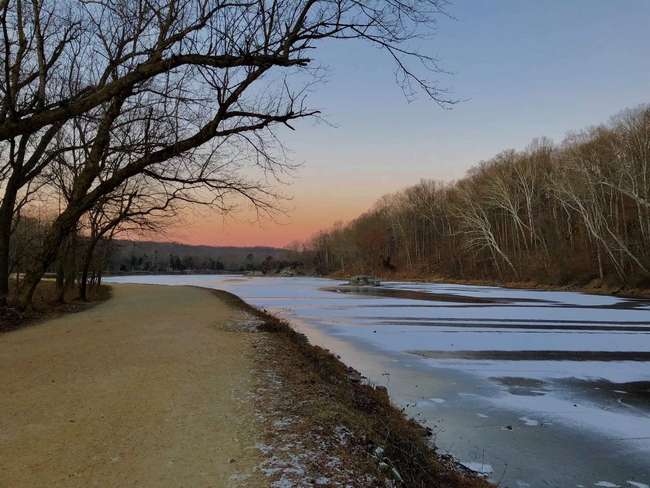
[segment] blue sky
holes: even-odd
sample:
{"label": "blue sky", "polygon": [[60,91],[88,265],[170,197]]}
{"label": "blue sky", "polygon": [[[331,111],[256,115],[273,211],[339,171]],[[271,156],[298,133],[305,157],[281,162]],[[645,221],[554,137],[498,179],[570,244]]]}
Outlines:
{"label": "blue sky", "polygon": [[650,1],[471,1],[455,1],[448,9],[457,20],[440,19],[438,35],[431,41],[422,44],[421,49],[439,57],[444,68],[452,72],[451,76],[439,75],[440,84],[451,89],[454,96],[465,100],[450,111],[443,111],[422,97],[409,104],[395,83],[391,63],[380,50],[360,44],[329,44],[317,59],[330,68],[328,83],[319,87],[313,99],[338,128],[304,127],[287,141],[300,159],[311,165],[342,166],[355,163],[373,175],[392,170],[399,160],[399,169],[416,180],[422,177],[447,178],[461,176],[471,164],[509,147],[523,147],[534,137],[544,135],[560,140],[567,131],[602,122],[623,108],[650,101]]}
{"label": "blue sky", "polygon": [[[451,110],[442,110],[423,96],[409,104],[395,82],[393,65],[384,52],[361,43],[331,42],[315,52],[317,62],[328,68],[327,82],[318,86],[311,100],[334,126],[304,122],[284,139],[296,160],[305,164],[286,191],[295,197],[278,232],[269,232],[276,224],[264,223],[258,233],[252,228],[242,243],[285,243],[294,238],[302,238],[338,220],[349,220],[367,208],[380,196],[427,178],[449,180],[461,177],[470,166],[507,148],[524,148],[534,137],[547,136],[559,142],[567,132],[603,122],[622,109],[650,101],[650,0],[577,0],[569,1],[457,0],[447,7],[454,19],[441,18],[435,38],[420,43],[420,50],[438,57],[443,67],[454,74],[437,76],[441,86],[450,89],[453,97],[464,100]],[[215,244],[231,234],[236,242],[236,225],[215,230]]]}

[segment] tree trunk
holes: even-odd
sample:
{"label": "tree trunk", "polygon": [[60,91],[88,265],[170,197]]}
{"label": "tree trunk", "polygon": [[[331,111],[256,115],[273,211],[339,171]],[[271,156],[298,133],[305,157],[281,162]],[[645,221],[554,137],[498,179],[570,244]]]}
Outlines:
{"label": "tree trunk", "polygon": [[31,306],[33,295],[40,281],[50,265],[55,261],[58,251],[66,236],[70,234],[75,228],[80,217],[83,212],[82,208],[68,207],[54,222],[46,236],[42,247],[36,255],[26,271],[24,281],[23,287],[20,294],[19,304],[22,309],[26,309]]}
{"label": "tree trunk", "polygon": [[0,306],[6,305],[9,293],[9,259],[11,231],[13,215],[18,189],[12,177],[10,178],[5,189],[5,193],[0,206]]}
{"label": "tree trunk", "polygon": [[66,258],[64,262],[64,292],[74,289],[77,279],[77,253],[78,239],[77,230],[76,226],[73,232],[68,239],[69,244]]}
{"label": "tree trunk", "polygon": [[604,275],[602,261],[600,247],[598,243],[596,243],[597,251],[597,261],[598,265],[599,277],[601,282],[601,286],[605,285],[604,284]]}
{"label": "tree trunk", "polygon": [[88,279],[89,271],[93,256],[95,247],[99,240],[99,238],[91,238],[84,258],[82,271],[82,275],[80,280],[79,287],[80,299],[84,301],[88,301],[87,293],[88,283]]}
{"label": "tree trunk", "polygon": [[65,262],[68,256],[68,247],[67,243],[63,245],[59,254],[59,259],[56,264],[56,302],[61,303],[65,302]]}

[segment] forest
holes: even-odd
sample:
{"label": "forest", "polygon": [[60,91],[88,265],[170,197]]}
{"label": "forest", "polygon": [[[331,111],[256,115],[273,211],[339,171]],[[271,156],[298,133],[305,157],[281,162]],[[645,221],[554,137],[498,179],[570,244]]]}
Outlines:
{"label": "forest", "polygon": [[273,271],[296,265],[288,261],[288,251],[279,248],[267,247],[235,247],[190,245],[173,242],[154,242],[142,240],[115,239],[111,242],[110,251],[103,259],[104,270],[113,273],[125,272],[130,273],[139,272],[152,273],[195,272],[208,273],[252,271]]}
{"label": "forest", "polygon": [[558,145],[545,138],[536,139],[524,150],[507,150],[486,161],[479,162],[460,180],[449,183],[427,180],[380,199],[373,208],[346,225],[340,224],[319,233],[304,246],[305,255],[319,273],[373,273],[384,276],[423,278],[432,277],[534,283],[556,285],[585,285],[648,288],[650,280],[650,106],[641,106],[621,113],[606,123],[569,135]]}

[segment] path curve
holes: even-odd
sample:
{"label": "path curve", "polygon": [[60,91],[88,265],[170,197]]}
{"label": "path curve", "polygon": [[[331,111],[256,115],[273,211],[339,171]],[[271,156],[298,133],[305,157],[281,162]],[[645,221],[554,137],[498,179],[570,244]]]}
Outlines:
{"label": "path curve", "polygon": [[0,487],[178,487],[265,486],[253,469],[260,461],[256,445],[258,427],[254,407],[247,401],[253,388],[254,351],[252,334],[230,330],[226,325],[242,314],[209,291],[197,288],[140,285],[114,285],[113,298],[90,309],[65,316],[0,336]]}

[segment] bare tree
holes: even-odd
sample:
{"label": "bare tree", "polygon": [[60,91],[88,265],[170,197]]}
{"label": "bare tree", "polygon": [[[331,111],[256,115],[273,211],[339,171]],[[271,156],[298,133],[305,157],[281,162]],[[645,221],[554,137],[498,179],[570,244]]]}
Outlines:
{"label": "bare tree", "polygon": [[[312,241],[309,252],[319,254],[319,246],[327,243],[330,272],[337,271],[338,254],[352,256],[363,266],[355,271],[389,272],[377,265],[381,256],[376,243],[390,242],[394,266],[402,273],[420,278],[433,275],[466,278],[524,279],[558,284],[585,283],[597,278],[601,283],[645,287],[650,283],[650,209],[649,202],[650,110],[643,106],[623,113],[611,122],[568,137],[559,147],[544,139],[535,140],[524,151],[506,151],[472,168],[463,180],[447,185],[423,182],[381,199],[379,206],[342,227],[320,234],[318,240]],[[359,232],[369,225],[376,229],[383,229],[384,236]]]}
{"label": "bare tree", "polygon": [[462,206],[456,207],[455,211],[460,223],[458,230],[460,233],[465,235],[464,244],[467,249],[487,249],[490,253],[496,268],[501,274],[500,260],[503,260],[517,276],[517,271],[509,256],[506,253],[498,241],[496,231],[484,205],[477,198],[477,193],[475,189],[465,187],[459,189],[461,198]]}
{"label": "bare tree", "polygon": [[[21,305],[28,306],[39,279],[56,257],[55,250],[89,210],[129,179],[144,173],[172,182],[200,185],[219,195],[230,192],[241,193],[254,204],[259,203],[260,185],[212,176],[219,167],[215,155],[230,145],[246,145],[256,164],[269,173],[281,169],[280,158],[273,156],[268,144],[277,138],[274,127],[290,127],[293,121],[318,114],[308,107],[303,83],[292,81],[296,73],[310,69],[312,51],[325,39],[362,40],[383,48],[396,63],[401,85],[410,97],[416,88],[444,107],[454,102],[421,74],[438,70],[435,59],[411,49],[411,41],[429,33],[435,18],[443,13],[440,0],[360,1],[292,0],[233,2],[211,0],[117,1],[113,0],[56,2],[33,0],[28,20],[24,1],[3,1],[5,25],[5,72],[10,72],[2,87],[6,109],[0,119],[0,139],[7,141],[36,137],[43,132],[77,131],[80,123],[86,132],[84,166],[75,177],[70,200],[52,226],[42,251],[28,271]],[[48,163],[38,156],[39,167]],[[418,62],[427,70],[417,72]],[[52,19],[63,19],[58,27]],[[27,49],[31,42],[38,48]]]}
{"label": "bare tree", "polygon": [[[26,1],[21,0],[13,1],[0,1],[0,25],[2,29],[0,45],[4,54],[0,58],[0,92],[2,99],[0,106],[0,125],[18,122],[28,115],[47,111],[51,97],[67,96],[68,91],[60,72],[55,74],[56,66],[66,62],[66,49],[79,37],[81,24],[70,10],[53,2],[46,6],[38,0]],[[49,144],[65,121],[62,119],[51,124],[44,125],[22,133],[3,136],[0,143],[6,156],[0,166],[0,182],[4,191],[0,205],[0,302],[5,303],[8,290],[8,256],[12,222],[20,205],[19,193],[29,185],[52,160],[52,155],[47,152]],[[30,188],[25,193],[30,194]]]}
{"label": "bare tree", "polygon": [[[182,192],[178,190],[168,193],[165,188],[160,189],[155,187],[149,182],[141,178],[135,181],[129,181],[112,194],[106,196],[87,213],[85,220],[86,244],[83,256],[79,281],[79,298],[85,301],[88,299],[88,289],[90,269],[96,254],[97,246],[102,243],[106,246],[117,234],[132,232],[160,232],[164,222],[168,221],[176,216],[174,205],[176,198],[182,199]],[[102,263],[100,258],[97,264],[101,270]]]}

